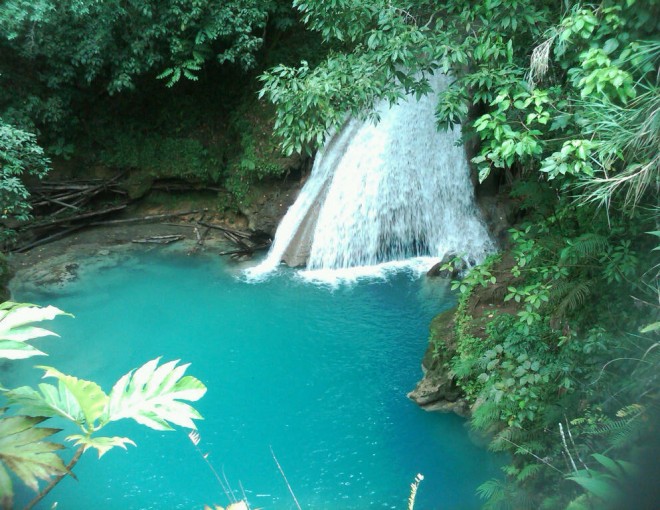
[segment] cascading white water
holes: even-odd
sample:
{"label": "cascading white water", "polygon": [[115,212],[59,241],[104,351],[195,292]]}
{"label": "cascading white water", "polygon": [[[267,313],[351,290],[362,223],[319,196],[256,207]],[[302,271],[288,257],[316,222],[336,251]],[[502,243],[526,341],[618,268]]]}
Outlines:
{"label": "cascading white water", "polygon": [[384,101],[377,109],[380,119],[379,124],[351,120],[332,137],[317,157],[310,177],[278,228],[273,245],[265,261],[250,271],[253,276],[271,271],[284,259],[297,266],[306,259],[308,270],[351,268],[422,256],[440,257],[451,251],[479,261],[493,246],[474,202],[474,193],[463,148],[456,145],[461,133],[458,128],[445,132],[437,132],[434,113],[438,92],[446,85],[444,76],[436,76],[431,79],[435,92],[417,100],[413,97],[406,97],[393,107]]}

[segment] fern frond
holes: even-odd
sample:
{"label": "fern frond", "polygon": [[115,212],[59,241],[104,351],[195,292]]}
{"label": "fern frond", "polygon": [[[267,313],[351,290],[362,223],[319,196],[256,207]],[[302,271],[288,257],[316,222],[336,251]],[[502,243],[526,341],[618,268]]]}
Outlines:
{"label": "fern frond", "polygon": [[535,453],[542,452],[546,450],[546,446],[542,443],[538,441],[530,441],[519,445],[515,453],[519,455],[523,455],[528,454],[531,452]]}
{"label": "fern frond", "polygon": [[617,412],[618,419],[609,419],[603,423],[592,432],[593,435],[597,435],[606,436],[610,444],[615,448],[622,448],[629,445],[640,437],[646,424],[640,418],[645,412],[645,407],[639,404],[633,404],[623,408]]}
{"label": "fern frond", "polygon": [[630,420],[630,421],[613,433],[609,439],[610,444],[615,448],[623,448],[629,446],[638,439],[642,435],[645,424],[640,420]]}
{"label": "fern frond", "polygon": [[593,434],[598,435],[608,435],[620,430],[628,425],[630,420],[620,419],[622,420],[613,420],[609,421],[594,429]]}
{"label": "fern frond", "polygon": [[513,430],[511,427],[507,427],[502,430],[496,433],[489,445],[489,450],[497,452],[500,451],[504,451],[510,448],[513,434]]}
{"label": "fern frond", "polygon": [[633,415],[633,417],[637,417],[637,416],[645,411],[645,408],[642,404],[634,403],[623,408],[616,412],[616,416],[620,418],[624,418]]}
{"label": "fern frond", "polygon": [[485,482],[478,487],[476,491],[480,498],[488,500],[497,498],[498,499],[505,495],[506,491],[506,483],[501,480],[497,479],[492,479]]}
{"label": "fern frond", "polygon": [[486,429],[497,422],[500,416],[500,411],[496,403],[488,401],[477,407],[473,414],[471,422],[472,426],[477,429],[482,430]]}
{"label": "fern frond", "polygon": [[523,481],[530,477],[536,475],[542,468],[544,464],[536,463],[528,464],[521,469],[517,476],[517,481]]}
{"label": "fern frond", "polygon": [[490,451],[511,451],[512,446],[520,448],[524,448],[527,444],[531,444],[533,446],[542,444],[534,440],[539,436],[524,429],[513,427],[506,427],[495,434],[489,446]]}
{"label": "fern frond", "polygon": [[586,260],[599,258],[607,249],[609,245],[608,239],[601,235],[593,233],[586,233],[574,239],[567,240],[567,245],[562,251],[560,255],[560,263],[564,265],[572,265]]}
{"label": "fern frond", "polygon": [[457,378],[461,379],[469,376],[473,373],[473,369],[476,364],[478,360],[471,357],[467,358],[455,358],[451,363],[451,367],[454,374]]}
{"label": "fern frond", "polygon": [[487,500],[483,508],[487,510],[495,509],[502,510],[514,509],[519,510],[530,509],[538,506],[534,505],[529,493],[514,484],[500,480],[492,479],[478,487],[477,494],[483,499]]}
{"label": "fern frond", "polygon": [[550,299],[556,302],[554,317],[560,319],[583,306],[587,299],[591,294],[595,282],[592,278],[591,280],[572,282],[562,282],[558,285],[553,285],[553,290]]}

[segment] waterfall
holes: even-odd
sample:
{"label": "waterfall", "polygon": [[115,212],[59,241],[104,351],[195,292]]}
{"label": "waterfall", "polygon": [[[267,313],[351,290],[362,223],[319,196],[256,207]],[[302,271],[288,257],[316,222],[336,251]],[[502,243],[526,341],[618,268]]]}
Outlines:
{"label": "waterfall", "polygon": [[310,177],[279,226],[272,246],[266,260],[249,272],[253,277],[272,271],[282,260],[295,267],[306,263],[308,270],[354,268],[419,257],[441,257],[450,251],[479,261],[493,246],[474,201],[474,193],[463,148],[457,145],[461,129],[437,132],[434,113],[438,93],[447,84],[444,76],[434,76],[431,80],[435,92],[417,100],[409,95],[393,106],[384,101],[376,108],[381,122],[350,120],[331,137],[317,156]]}

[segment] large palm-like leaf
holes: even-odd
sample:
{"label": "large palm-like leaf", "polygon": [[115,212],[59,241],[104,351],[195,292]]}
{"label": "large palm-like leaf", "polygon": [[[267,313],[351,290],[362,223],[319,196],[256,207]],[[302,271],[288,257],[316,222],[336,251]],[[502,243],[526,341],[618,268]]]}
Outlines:
{"label": "large palm-like leaf", "polygon": [[[0,502],[4,508],[10,508],[13,497],[13,487],[7,468],[14,472],[26,485],[34,490],[38,490],[38,480],[46,480],[53,476],[64,474],[67,470],[59,456],[54,453],[64,447],[59,444],[42,440],[61,429],[37,427],[45,418],[41,417],[13,416],[0,419]],[[1,415],[5,410],[0,410]]]}
{"label": "large palm-like leaf", "polygon": [[0,304],[0,358],[17,359],[22,359],[37,355],[45,355],[45,353],[26,343],[26,341],[46,336],[59,336],[51,331],[30,325],[32,323],[52,319],[59,315],[70,315],[52,306],[42,307],[26,303],[16,303],[8,301]]}
{"label": "large palm-like leaf", "polygon": [[148,362],[141,367],[124,375],[115,385],[110,394],[107,421],[114,421],[124,418],[131,418],[144,425],[157,430],[168,430],[172,428],[168,422],[192,429],[196,429],[193,419],[201,419],[201,415],[193,408],[179,400],[196,401],[204,395],[206,388],[199,380],[191,376],[183,376],[189,364],[177,365],[179,360],[168,362],[158,367],[160,357]]}
{"label": "large palm-like leaf", "polygon": [[78,425],[87,437],[104,426],[107,422],[129,417],[145,425],[158,430],[171,430],[169,422],[192,429],[196,428],[192,420],[202,418],[197,411],[181,400],[196,401],[206,393],[206,387],[193,376],[183,376],[189,364],[177,366],[178,360],[158,366],[159,357],[126,374],[115,384],[109,397],[96,383],[64,374],[51,367],[42,367],[45,371],[44,377],[58,378],[58,386],[43,383],[39,385],[39,391],[26,386],[5,392],[11,404],[21,405],[21,413],[31,416],[62,417]]}

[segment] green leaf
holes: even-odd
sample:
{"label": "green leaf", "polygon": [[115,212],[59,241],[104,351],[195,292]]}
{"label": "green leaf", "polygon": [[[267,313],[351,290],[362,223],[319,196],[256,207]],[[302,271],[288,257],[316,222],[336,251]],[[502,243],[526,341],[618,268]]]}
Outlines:
{"label": "green leaf", "polygon": [[51,476],[63,475],[67,471],[60,457],[54,452],[64,447],[59,444],[41,440],[61,430],[36,426],[47,418],[41,417],[13,416],[0,419],[0,488],[3,492],[2,499],[12,499],[11,481],[7,475],[6,468],[8,468],[32,490],[38,491],[38,480],[48,480]]}
{"label": "green leaf", "polygon": [[134,442],[130,438],[122,437],[95,437],[93,438],[81,435],[71,435],[66,438],[67,441],[72,441],[77,446],[84,446],[83,452],[90,448],[95,448],[98,452],[98,457],[100,458],[111,449],[114,447],[120,447],[126,450],[126,445],[128,444],[136,446]]}
{"label": "green leaf", "polygon": [[591,477],[584,470],[575,475],[567,477],[569,479],[577,483],[593,495],[605,501],[610,501],[617,500],[622,496],[621,492],[613,483],[613,482],[602,477],[602,474],[598,477]]}
{"label": "green leaf", "polygon": [[41,393],[28,386],[20,387],[7,392],[6,395],[10,403],[22,406],[21,412],[29,416],[42,416],[47,417],[60,416],[77,424],[82,424],[84,420],[84,414],[77,400],[71,393],[63,382],[59,381],[58,387],[49,384],[43,383],[38,386]]}
{"label": "green leaf", "polygon": [[486,180],[490,173],[490,167],[488,166],[483,166],[479,171],[479,182],[482,183]]}
{"label": "green leaf", "polygon": [[197,429],[192,419],[201,419],[201,415],[195,409],[179,400],[196,401],[205,394],[206,388],[200,381],[191,376],[183,376],[189,364],[176,366],[179,360],[171,361],[158,367],[160,357],[148,362],[138,369],[125,374],[115,385],[110,394],[108,410],[108,421],[114,421],[125,418],[131,418],[144,425],[157,430],[168,430],[172,428],[168,422],[192,429]]}
{"label": "green leaf", "polygon": [[633,464],[629,462],[621,460],[615,460],[601,454],[595,453],[591,455],[597,462],[603,466],[617,479],[628,476],[629,477],[640,475],[639,474],[637,467]]}
{"label": "green leaf", "polygon": [[656,322],[647,325],[640,329],[640,333],[647,333],[660,330],[660,322]]}
{"label": "green leaf", "polygon": [[619,45],[618,41],[614,38],[612,38],[607,40],[603,46],[603,50],[606,54],[610,54],[611,53],[617,49]]}
{"label": "green leaf", "polygon": [[45,370],[44,377],[54,377],[60,381],[66,388],[77,402],[81,409],[88,427],[92,429],[95,427],[95,422],[105,414],[108,398],[99,385],[94,382],[76,378],[76,377],[64,374],[53,368],[41,366],[40,368]]}

